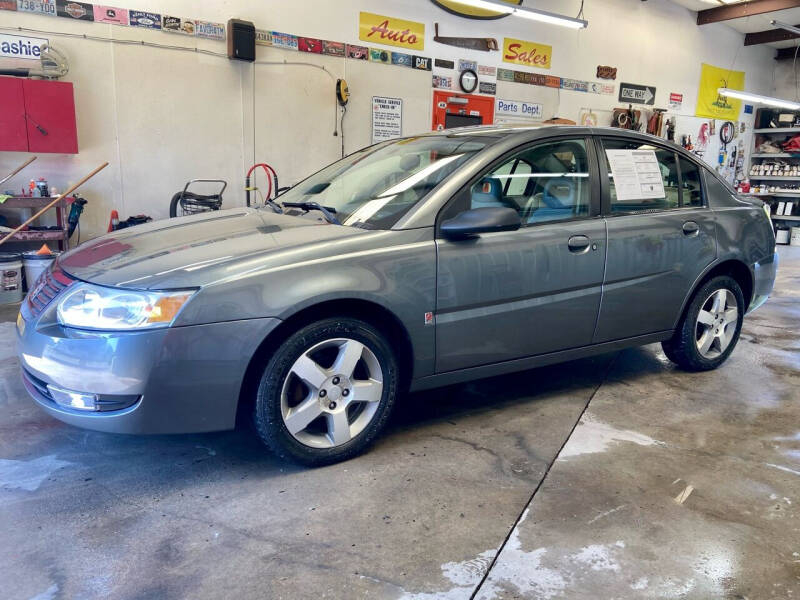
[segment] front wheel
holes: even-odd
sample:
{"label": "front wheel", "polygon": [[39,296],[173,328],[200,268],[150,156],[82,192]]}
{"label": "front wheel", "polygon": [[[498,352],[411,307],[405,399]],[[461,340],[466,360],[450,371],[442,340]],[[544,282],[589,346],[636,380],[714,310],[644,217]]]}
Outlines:
{"label": "front wheel", "polygon": [[364,451],[384,428],[394,404],[398,385],[398,368],[391,347],[382,334],[368,323],[352,318],[330,318],[309,325],[292,334],[276,351],[266,366],[258,390],[254,416],[257,431],[262,440],[279,456],[310,466],[324,465],[348,459]]}
{"label": "front wheel", "polygon": [[742,325],[745,308],[744,298],[739,284],[730,276],[718,276],[708,281],[696,291],[672,338],[662,343],[662,348],[669,359],[687,370],[698,371],[715,369],[727,359],[738,342]]}

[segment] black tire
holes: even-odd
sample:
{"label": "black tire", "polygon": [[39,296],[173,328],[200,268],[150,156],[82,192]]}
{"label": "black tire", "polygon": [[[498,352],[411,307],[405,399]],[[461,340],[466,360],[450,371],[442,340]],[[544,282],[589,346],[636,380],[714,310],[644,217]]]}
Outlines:
{"label": "black tire", "polygon": [[[715,369],[723,363],[733,351],[739,339],[746,307],[744,297],[741,288],[734,278],[727,276],[718,276],[711,279],[700,287],[693,296],[671,339],[662,342],[662,347],[668,359],[684,369],[691,371],[703,371]],[[734,334],[726,349],[712,359],[702,355],[697,346],[697,322],[700,311],[711,295],[718,290],[729,290],[736,299],[738,314]]]}
{"label": "black tire", "polygon": [[[324,319],[306,326],[289,336],[277,349],[266,364],[258,389],[254,411],[254,422],[259,437],[277,456],[308,466],[320,466],[350,459],[361,453],[370,446],[386,425],[394,405],[398,388],[399,376],[397,362],[390,345],[380,331],[366,322],[348,317]],[[334,338],[348,338],[362,343],[372,352],[379,362],[383,377],[383,387],[377,410],[365,428],[346,443],[329,448],[317,448],[306,445],[294,437],[286,427],[281,410],[281,396],[284,383],[297,359],[315,345]]]}

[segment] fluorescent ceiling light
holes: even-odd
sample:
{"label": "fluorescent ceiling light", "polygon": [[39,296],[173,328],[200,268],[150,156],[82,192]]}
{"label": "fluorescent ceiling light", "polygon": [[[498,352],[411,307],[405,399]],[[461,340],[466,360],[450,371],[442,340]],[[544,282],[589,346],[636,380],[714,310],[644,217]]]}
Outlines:
{"label": "fluorescent ceiling light", "polygon": [[746,101],[795,110],[800,109],[800,103],[746,92],[725,88],[719,88],[718,93],[723,96],[735,98]]}
{"label": "fluorescent ceiling light", "polygon": [[771,20],[770,23],[773,27],[777,28],[782,29],[795,34],[800,35],[800,28],[796,27],[792,25],[781,21],[775,20]]}
{"label": "fluorescent ceiling light", "polygon": [[460,4],[492,11],[555,25],[578,29],[586,28],[589,21],[531,8],[513,6],[498,0],[454,0]]}

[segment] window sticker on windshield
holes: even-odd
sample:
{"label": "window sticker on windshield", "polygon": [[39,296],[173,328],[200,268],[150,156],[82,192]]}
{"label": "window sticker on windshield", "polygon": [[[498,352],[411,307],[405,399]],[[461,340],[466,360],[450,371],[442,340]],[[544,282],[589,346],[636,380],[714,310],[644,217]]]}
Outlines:
{"label": "window sticker on windshield", "polygon": [[655,152],[651,150],[610,150],[605,150],[612,173],[618,201],[658,198],[666,197],[660,168]]}

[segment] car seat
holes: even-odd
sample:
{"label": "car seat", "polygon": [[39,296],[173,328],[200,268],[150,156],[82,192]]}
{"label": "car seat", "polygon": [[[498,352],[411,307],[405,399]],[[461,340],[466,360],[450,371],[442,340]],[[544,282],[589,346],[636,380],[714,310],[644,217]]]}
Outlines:
{"label": "car seat", "polygon": [[528,223],[533,223],[554,220],[564,220],[572,217],[575,203],[575,181],[571,178],[560,177],[547,180],[543,187],[543,191],[541,195],[541,206],[528,218]]}
{"label": "car seat", "polygon": [[470,209],[490,207],[506,207],[509,206],[502,201],[502,184],[498,178],[484,177],[472,187]]}

